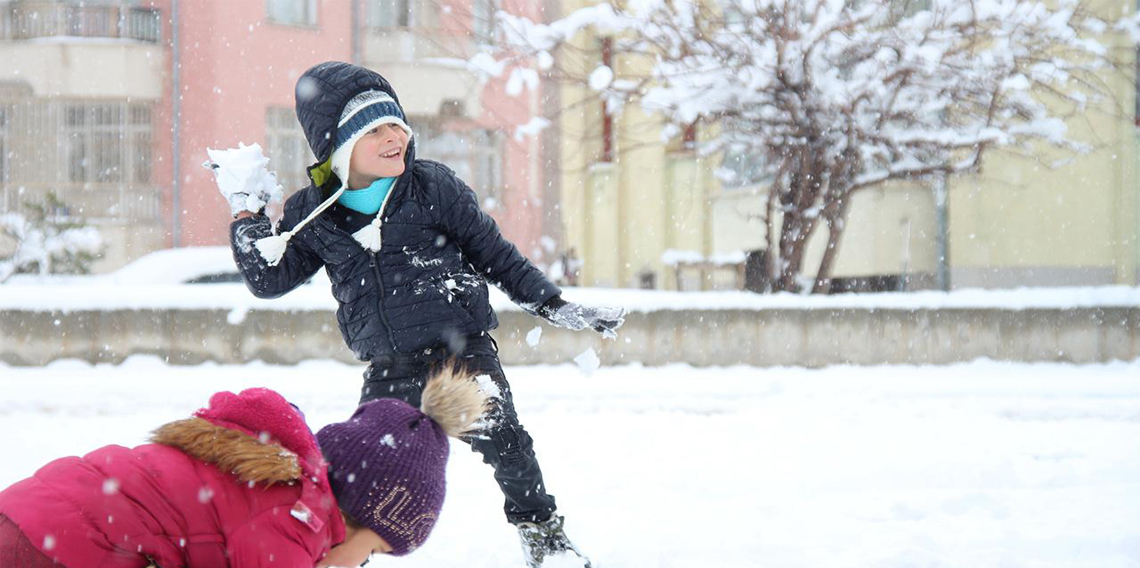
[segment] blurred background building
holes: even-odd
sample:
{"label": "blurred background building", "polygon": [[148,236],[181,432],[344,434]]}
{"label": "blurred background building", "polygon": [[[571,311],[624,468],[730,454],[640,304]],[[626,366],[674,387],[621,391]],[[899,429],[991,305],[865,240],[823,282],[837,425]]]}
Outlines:
{"label": "blurred background building", "polygon": [[[669,141],[661,141],[662,122],[636,108],[609,113],[584,86],[557,86],[546,79],[513,83],[509,74],[487,81],[462,63],[495,39],[492,15],[499,9],[548,21],[587,3],[576,0],[536,2],[479,0],[0,0],[0,157],[0,210],[10,211],[55,192],[65,205],[59,215],[82,217],[102,231],[108,247],[95,270],[108,271],[151,251],[168,247],[226,244],[229,218],[209,172],[201,167],[207,149],[261,142],[288,194],[307,184],[305,169],[313,160],[293,113],[293,86],[298,76],[313,63],[335,59],[357,62],[380,72],[394,84],[418,137],[418,156],[443,161],[469,183],[511,240],[541,266],[557,262],[563,283],[659,289],[739,289],[745,285],[747,262],[767,251],[762,220],[767,183],[759,173],[757,155],[701,155],[696,148],[713,125],[694,124]],[[944,186],[897,184],[857,194],[835,266],[833,291],[1122,284],[1140,284],[1140,194],[1137,129],[1132,118],[1086,115],[1070,120],[1070,127],[1098,150],[1080,158],[1045,155],[1032,160],[991,152],[981,175],[947,180]],[[580,67],[606,62],[620,75],[645,71],[613,54],[605,38],[580,36],[574,42]],[[537,136],[515,136],[538,116],[551,117],[554,125]],[[1136,101],[1136,84],[1122,79],[1112,83],[1119,100]],[[824,242],[818,238],[806,264],[819,257]],[[1133,0],[1110,0],[1129,10]]]}
{"label": "blurred background building", "polygon": [[[1071,137],[1096,149],[1088,155],[1076,157],[1045,149],[1031,159],[998,150],[989,154],[979,175],[947,179],[944,185],[899,183],[855,194],[834,269],[832,292],[945,288],[1140,284],[1140,181],[1137,177],[1138,123],[1132,114],[1114,116],[1094,109],[1068,120]],[[769,181],[760,174],[763,156],[727,155],[700,156],[695,149],[711,125],[696,124],[669,141],[662,141],[663,121],[630,104],[619,114],[609,112],[585,84],[562,87],[565,112],[559,118],[566,248],[574,250],[582,262],[581,281],[584,285],[701,290],[741,288],[746,278],[747,259],[767,253],[763,217]],[[611,67],[618,78],[646,77],[649,65],[612,53],[613,39],[584,33],[575,36],[571,50],[578,58],[562,62],[583,77],[600,63]],[[1132,110],[1137,88],[1135,81],[1106,72],[1105,78],[1119,106]],[[805,266],[817,266],[827,240],[825,231],[817,231],[811,240]],[[1106,0],[1095,5],[1109,15],[1135,11],[1135,0]],[[595,3],[591,1],[569,0],[560,3],[564,14]],[[1112,47],[1134,59],[1136,54],[1119,35]]]}
{"label": "blurred background building", "polygon": [[506,234],[528,254],[540,258],[553,249],[540,247],[544,230],[542,152],[536,138],[516,139],[513,132],[538,113],[538,84],[524,98],[506,97],[503,82],[485,82],[454,60],[467,59],[490,37],[494,0],[337,0],[0,0],[0,97],[0,209],[11,212],[26,202],[43,202],[49,192],[61,198],[66,208],[58,214],[79,216],[100,229],[108,246],[95,271],[111,270],[154,249],[227,243],[229,218],[209,172],[201,167],[207,148],[235,147],[239,142],[261,144],[288,195],[308,184],[304,169],[314,161],[293,112],[294,81],[311,65],[332,59],[357,62],[378,71],[392,82],[417,133],[418,157],[445,161],[478,193],[486,210],[499,220]]}

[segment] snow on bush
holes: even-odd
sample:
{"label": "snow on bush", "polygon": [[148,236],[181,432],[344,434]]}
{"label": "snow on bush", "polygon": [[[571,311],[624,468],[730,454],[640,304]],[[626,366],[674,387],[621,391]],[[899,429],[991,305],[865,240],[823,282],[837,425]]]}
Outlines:
{"label": "snow on bush", "polygon": [[13,274],[35,272],[41,274],[88,273],[90,264],[103,248],[102,238],[96,228],[87,226],[81,221],[59,218],[48,213],[62,204],[53,194],[48,194],[46,205],[28,205],[29,214],[9,213],[0,215],[0,234],[15,243],[11,253],[0,259],[0,283],[9,279]]}

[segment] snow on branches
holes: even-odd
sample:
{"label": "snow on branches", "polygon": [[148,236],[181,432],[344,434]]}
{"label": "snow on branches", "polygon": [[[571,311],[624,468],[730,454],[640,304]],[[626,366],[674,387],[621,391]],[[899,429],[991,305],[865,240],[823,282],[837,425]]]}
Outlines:
{"label": "snow on branches", "polygon": [[37,272],[41,275],[72,272],[86,273],[93,258],[101,252],[103,244],[102,239],[97,229],[80,223],[63,221],[52,217],[47,213],[58,201],[52,193],[48,195],[48,206],[28,206],[32,214],[10,213],[0,214],[0,235],[15,243],[15,248],[5,257],[0,259],[0,284],[16,273]]}
{"label": "snow on branches", "polygon": [[812,288],[825,292],[843,221],[853,192],[893,180],[957,174],[978,169],[986,150],[999,145],[1030,153],[1041,143],[1078,154],[1091,148],[1067,135],[1066,118],[1113,98],[1108,83],[1113,73],[1132,74],[1130,56],[1120,39],[1128,33],[1140,39],[1140,25],[1135,16],[1116,21],[1105,20],[1081,0],[1032,1],[1022,0],[750,0],[695,2],[656,0],[610,0],[544,24],[500,13],[504,42],[499,59],[517,62],[529,58],[543,60],[581,31],[613,38],[615,53],[651,60],[651,74],[638,80],[614,79],[610,69],[590,69],[581,77],[613,110],[621,111],[614,99],[637,101],[669,122],[666,137],[697,120],[720,126],[703,151],[729,150],[757,157],[772,183],[766,216],[770,234],[779,212],[780,229],[772,275],[778,290],[797,290],[807,241],[816,227],[827,226],[830,239]]}

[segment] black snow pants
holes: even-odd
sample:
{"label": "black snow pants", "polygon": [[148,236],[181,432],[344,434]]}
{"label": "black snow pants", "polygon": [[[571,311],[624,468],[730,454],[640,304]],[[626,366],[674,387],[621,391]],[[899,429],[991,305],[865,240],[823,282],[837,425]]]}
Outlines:
{"label": "black snow pants", "polygon": [[396,398],[419,408],[425,381],[433,372],[454,359],[456,366],[464,368],[474,376],[488,376],[494,384],[488,420],[493,426],[475,436],[463,438],[475,451],[481,453],[484,462],[494,467],[494,477],[506,499],[504,509],[508,521],[513,524],[548,520],[556,508],[554,496],[547,493],[540,468],[533,449],[533,441],[518,420],[511,391],[499,361],[497,345],[488,333],[467,338],[460,354],[452,353],[446,345],[409,355],[384,356],[373,359],[365,373],[360,403],[381,398]]}

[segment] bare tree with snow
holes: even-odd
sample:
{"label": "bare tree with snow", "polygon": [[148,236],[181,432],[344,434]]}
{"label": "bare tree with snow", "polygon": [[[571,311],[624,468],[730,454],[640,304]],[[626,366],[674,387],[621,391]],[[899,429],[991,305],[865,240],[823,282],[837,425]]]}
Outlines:
{"label": "bare tree with snow", "polygon": [[[714,134],[702,149],[708,153],[728,151],[757,157],[757,167],[771,181],[764,218],[770,251],[767,272],[776,290],[827,292],[851,197],[859,191],[895,180],[923,180],[978,171],[989,149],[1000,147],[1034,156],[1048,146],[1073,154],[1093,149],[1067,136],[1066,119],[1084,112],[1117,111],[1127,103],[1114,100],[1109,81],[1132,75],[1133,43],[1119,39],[1138,28],[1130,2],[1104,0],[1093,6],[1081,0],[752,0],[715,3],[662,0],[610,0],[545,24],[499,13],[505,40],[491,62],[488,53],[471,60],[483,69],[533,67],[590,86],[614,113],[632,101],[661,114],[668,125],[666,139],[700,120]],[[603,64],[576,75],[559,66],[557,54],[582,30],[608,38],[614,53],[647,62],[649,73],[642,77],[619,76]],[[820,228],[827,232],[827,244],[813,278],[804,262],[808,239]]]}

